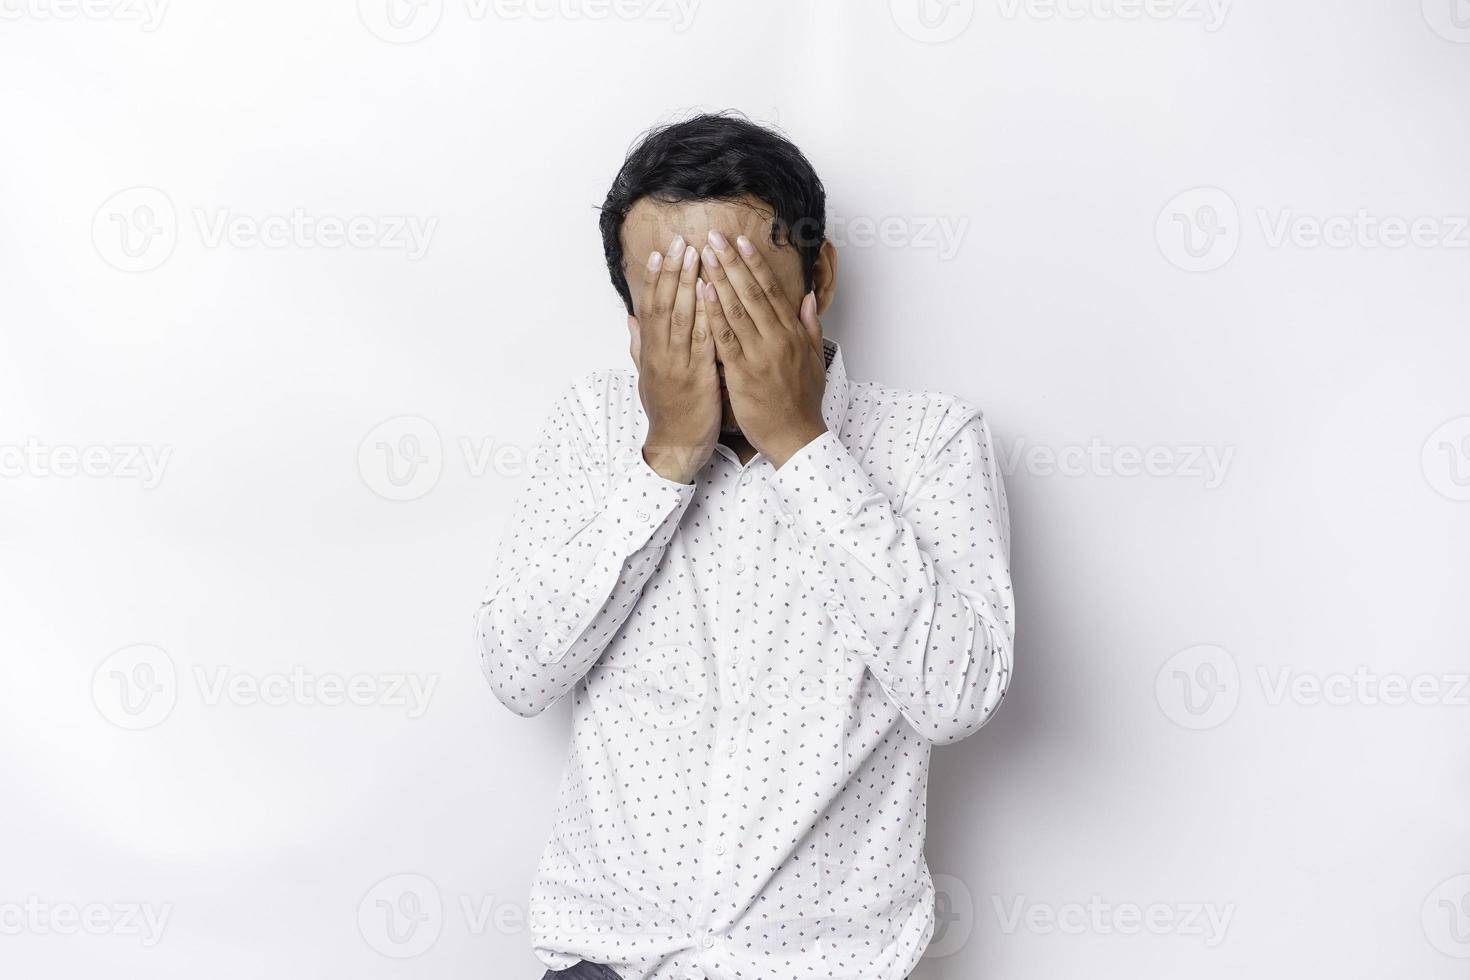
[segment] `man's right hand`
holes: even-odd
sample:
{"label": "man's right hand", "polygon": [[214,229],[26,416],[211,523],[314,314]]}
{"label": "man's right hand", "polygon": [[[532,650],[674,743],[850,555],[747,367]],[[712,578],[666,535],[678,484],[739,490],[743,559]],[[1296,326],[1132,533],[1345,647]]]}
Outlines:
{"label": "man's right hand", "polygon": [[673,482],[690,484],[709,458],[721,431],[721,404],[714,346],[703,311],[702,291],[698,289],[699,253],[680,236],[673,241],[667,254],[653,252],[647,263],[636,317],[629,317],[632,356],[639,373],[639,394],[650,424],[643,448],[644,460],[661,476]]}

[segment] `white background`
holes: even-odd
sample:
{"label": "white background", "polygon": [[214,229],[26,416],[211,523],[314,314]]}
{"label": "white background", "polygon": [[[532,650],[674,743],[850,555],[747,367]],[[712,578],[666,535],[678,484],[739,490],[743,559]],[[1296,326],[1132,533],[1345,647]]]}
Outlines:
{"label": "white background", "polygon": [[[550,820],[568,729],[565,704],[530,722],[497,705],[475,664],[470,624],[540,420],[561,387],[586,370],[626,364],[624,316],[602,266],[594,209],[634,136],[689,109],[736,107],[792,133],[826,179],[843,277],[827,326],[855,377],[952,392],[982,405],[1006,454],[1019,619],[1016,683],[995,724],[934,758],[928,856],[943,891],[942,924],[919,980],[1169,977],[1463,977],[1470,946],[1470,637],[1470,230],[1469,6],[1462,0],[1135,1],[949,0],[888,0],[644,2],[427,0],[394,26],[384,0],[188,2],[3,0],[0,41],[3,154],[0,560],[0,974],[40,978],[537,978],[522,908]],[[292,212],[322,226],[261,245]],[[360,704],[332,704],[332,682],[360,684]],[[332,225],[357,218],[358,241],[334,246]],[[411,674],[428,703],[394,687]]]}

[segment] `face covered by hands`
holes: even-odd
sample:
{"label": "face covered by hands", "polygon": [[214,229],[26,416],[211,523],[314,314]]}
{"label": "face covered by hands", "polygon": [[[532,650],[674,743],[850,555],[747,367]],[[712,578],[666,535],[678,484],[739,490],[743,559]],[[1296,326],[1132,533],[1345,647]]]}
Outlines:
{"label": "face covered by hands", "polygon": [[[629,319],[632,354],[640,376],[640,390],[651,425],[644,457],[664,476],[689,482],[708,459],[714,441],[705,442],[707,350],[713,353],[720,418],[715,435],[740,452],[759,451],[778,466],[826,429],[820,413],[826,373],[818,314],[833,300],[836,276],[835,248],[823,241],[813,277],[816,290],[804,293],[805,271],[796,247],[773,240],[771,212],[755,200],[666,203],[640,202],[629,215],[623,229],[627,279],[637,315]],[[686,268],[689,240],[707,244],[697,251],[694,268]],[[687,369],[685,381],[674,383],[675,372]],[[693,292],[693,319],[687,319]]]}

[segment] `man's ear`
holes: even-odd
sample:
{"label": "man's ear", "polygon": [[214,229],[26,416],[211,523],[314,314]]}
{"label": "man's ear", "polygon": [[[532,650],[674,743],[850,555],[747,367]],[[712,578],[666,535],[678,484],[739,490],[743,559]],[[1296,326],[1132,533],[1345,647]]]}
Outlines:
{"label": "man's ear", "polygon": [[838,279],[838,262],[837,251],[831,240],[824,240],[821,246],[814,274],[814,281],[818,316],[824,314],[835,298]]}

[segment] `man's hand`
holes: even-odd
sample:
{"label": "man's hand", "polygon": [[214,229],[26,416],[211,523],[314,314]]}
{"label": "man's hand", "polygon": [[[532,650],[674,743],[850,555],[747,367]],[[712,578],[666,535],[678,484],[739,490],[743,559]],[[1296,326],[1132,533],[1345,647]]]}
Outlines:
{"label": "man's hand", "polygon": [[644,459],[662,478],[688,484],[709,459],[720,432],[721,405],[713,345],[698,296],[699,253],[680,236],[672,244],[667,255],[654,252],[647,261],[637,317],[629,317],[632,356],[639,373],[639,394],[650,424],[643,448]]}
{"label": "man's hand", "polygon": [[796,452],[827,430],[821,411],[825,384],[825,363],[814,294],[808,293],[796,311],[783,293],[777,277],[748,238],[739,236],[734,249],[721,233],[712,231],[702,254],[704,276],[709,280],[703,292],[709,323],[722,364],[735,418],[746,438],[779,469]]}

